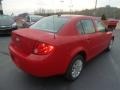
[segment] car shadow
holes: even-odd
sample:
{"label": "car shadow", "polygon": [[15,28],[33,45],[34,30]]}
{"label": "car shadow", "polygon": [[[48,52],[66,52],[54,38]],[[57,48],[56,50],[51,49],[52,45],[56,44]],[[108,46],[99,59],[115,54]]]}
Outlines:
{"label": "car shadow", "polygon": [[85,67],[86,66],[89,66],[87,65],[97,62],[99,62],[95,59],[99,59],[99,58],[106,55],[110,53],[109,51],[105,50],[99,54],[86,63]]}
{"label": "car shadow", "polygon": [[[64,78],[64,76],[55,76],[47,78],[41,78],[32,76],[32,75],[22,73],[21,72],[22,76],[27,83],[31,85],[43,85],[44,86],[45,85],[52,86],[56,87],[60,85],[63,86],[70,84],[72,84],[72,81],[69,81]],[[84,69],[81,74],[82,74],[80,77],[81,79],[82,75],[84,75],[84,71],[85,73],[87,68],[88,69],[91,65],[95,66],[92,64],[95,64],[101,62],[100,60],[95,60],[98,59],[101,57],[105,57],[104,56],[109,54],[109,51],[108,53],[105,51],[103,52],[97,56],[87,63],[86,64],[84,68]],[[79,78],[78,79],[79,81]]]}
{"label": "car shadow", "polygon": [[24,83],[26,84],[26,82],[28,86],[32,86],[34,88],[35,87],[40,89],[41,90],[58,90],[56,89],[61,90],[65,89],[66,90],[65,88],[67,88],[69,90],[68,88],[70,84],[71,86],[72,82],[68,81],[64,78],[61,76],[57,76],[46,78],[42,78],[36,77],[29,75],[24,74],[23,76],[22,74],[22,79],[24,79]]}
{"label": "car shadow", "polygon": [[[14,80],[14,82],[9,84],[11,85],[9,86],[14,86],[15,90],[19,87],[20,88],[23,90],[23,87],[25,88],[24,90],[29,90],[31,88],[34,90],[38,89],[41,90],[76,90],[77,86],[78,87],[82,89],[83,88],[87,88],[86,85],[88,85],[88,87],[91,87],[91,85],[97,84],[96,81],[97,79],[98,81],[98,77],[102,79],[99,79],[100,82],[102,82],[103,75],[102,77],[100,72],[99,74],[99,70],[103,72],[103,73],[107,73],[105,72],[108,71],[111,66],[111,61],[109,60],[105,60],[110,58],[109,57],[110,53],[108,53],[104,52],[100,54],[89,62],[87,64],[84,68],[80,76],[77,80],[72,82],[73,81],[69,81],[67,80],[62,76],[57,76],[46,78],[41,78],[32,76],[28,74],[24,73],[20,70],[19,71],[16,67],[15,69],[14,67],[15,71],[13,69],[13,74],[11,78],[11,81]],[[94,83],[91,83],[91,79],[92,81]],[[105,69],[103,68],[100,67],[105,67]],[[105,78],[108,76],[104,76]],[[107,63],[107,67],[106,65]],[[13,89],[12,87],[11,89]]]}

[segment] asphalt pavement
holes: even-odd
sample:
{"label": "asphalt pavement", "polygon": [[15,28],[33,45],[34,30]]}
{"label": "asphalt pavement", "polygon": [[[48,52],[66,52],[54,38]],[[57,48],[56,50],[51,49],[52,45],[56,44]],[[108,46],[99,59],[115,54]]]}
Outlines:
{"label": "asphalt pavement", "polygon": [[109,52],[104,52],[99,55],[86,65],[82,72],[80,76],[76,81],[72,82],[66,81],[63,77],[59,76],[58,77],[42,78],[33,77],[23,72],[14,65],[9,55],[8,51],[8,47],[10,40],[10,36],[1,36],[0,39],[0,90],[120,90],[120,31],[117,31],[113,34],[115,34],[115,41],[112,50]]}

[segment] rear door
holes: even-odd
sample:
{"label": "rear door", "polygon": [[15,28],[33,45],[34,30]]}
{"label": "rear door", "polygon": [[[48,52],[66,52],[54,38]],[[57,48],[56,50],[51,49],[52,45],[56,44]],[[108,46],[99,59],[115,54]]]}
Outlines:
{"label": "rear door", "polygon": [[80,20],[77,26],[77,29],[78,27],[80,34],[81,32],[80,38],[84,39],[82,41],[82,46],[87,50],[88,58],[87,57],[88,60],[95,56],[99,53],[98,46],[99,48],[98,34],[96,33],[96,29],[95,29],[93,21],[90,19],[84,19]]}

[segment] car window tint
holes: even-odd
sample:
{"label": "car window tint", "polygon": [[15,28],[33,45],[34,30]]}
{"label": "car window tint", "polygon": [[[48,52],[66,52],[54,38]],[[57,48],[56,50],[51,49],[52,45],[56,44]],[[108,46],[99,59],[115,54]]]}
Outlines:
{"label": "car window tint", "polygon": [[81,22],[78,22],[77,24],[77,28],[80,33],[83,34],[85,33],[82,25]]}
{"label": "car window tint", "polygon": [[101,32],[105,32],[105,27],[101,21],[95,20],[95,23],[98,31]]}
{"label": "car window tint", "polygon": [[30,28],[40,30],[51,32],[56,32],[62,27],[69,21],[69,18],[55,15],[53,16],[45,17],[40,20],[36,23],[31,26]]}
{"label": "car window tint", "polygon": [[94,33],[95,31],[95,30],[92,20],[81,20],[81,23],[85,32],[85,34]]}

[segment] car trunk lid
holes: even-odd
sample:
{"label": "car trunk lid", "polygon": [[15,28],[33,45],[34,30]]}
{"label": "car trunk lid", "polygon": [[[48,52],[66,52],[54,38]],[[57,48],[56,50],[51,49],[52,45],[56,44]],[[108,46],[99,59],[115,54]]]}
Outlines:
{"label": "car trunk lid", "polygon": [[49,42],[50,40],[48,39],[54,39],[53,33],[50,33],[38,30],[26,29],[23,29],[19,30],[13,31],[12,36],[12,43],[14,46],[15,47],[20,51],[24,53],[25,54],[31,54],[29,53],[33,52],[34,47],[37,42]]}

